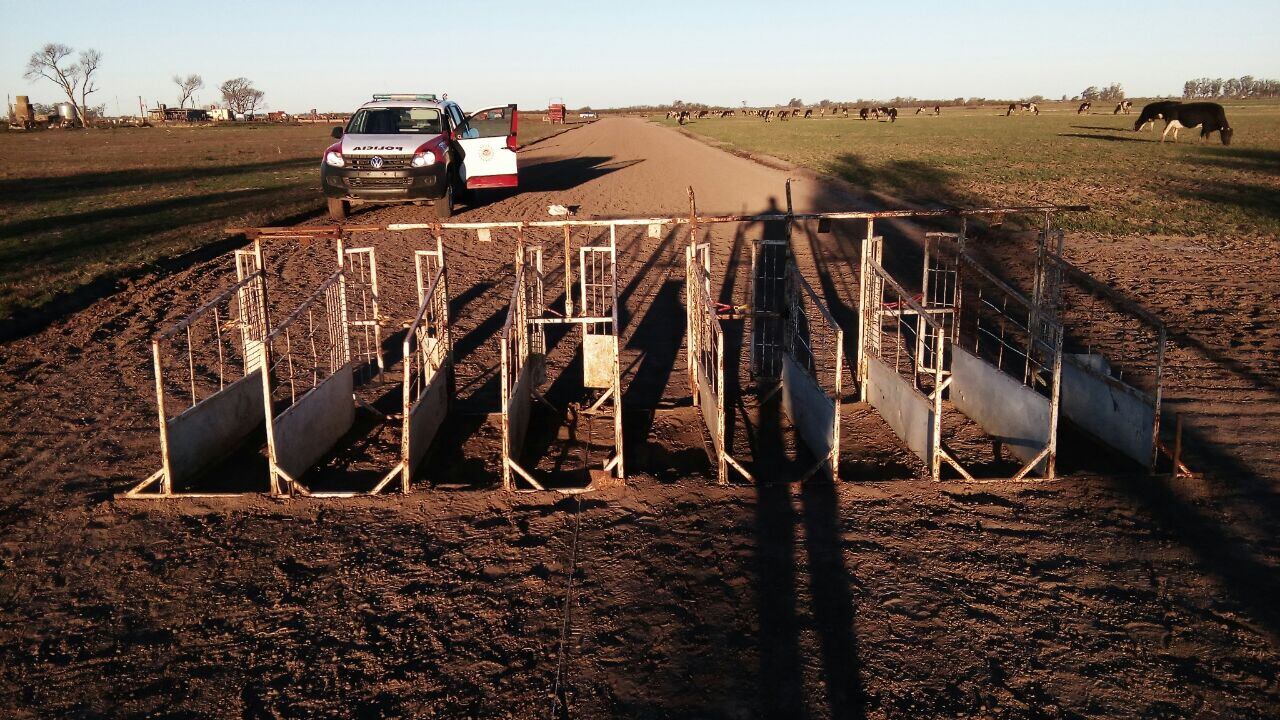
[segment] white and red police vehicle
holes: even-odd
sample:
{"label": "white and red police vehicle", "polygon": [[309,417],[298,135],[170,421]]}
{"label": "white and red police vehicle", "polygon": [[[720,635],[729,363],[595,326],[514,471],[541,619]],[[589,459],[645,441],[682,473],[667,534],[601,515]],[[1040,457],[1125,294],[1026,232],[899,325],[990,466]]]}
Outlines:
{"label": "white and red police vehicle", "polygon": [[379,94],[356,110],[344,128],[335,126],[332,135],[337,141],[325,150],[321,164],[321,181],[331,219],[342,220],[349,214],[352,205],[366,203],[433,203],[439,218],[451,217],[455,203],[471,191],[484,188],[509,188],[518,186],[517,154],[517,110],[514,104],[489,108],[465,115],[457,103],[428,94]]}

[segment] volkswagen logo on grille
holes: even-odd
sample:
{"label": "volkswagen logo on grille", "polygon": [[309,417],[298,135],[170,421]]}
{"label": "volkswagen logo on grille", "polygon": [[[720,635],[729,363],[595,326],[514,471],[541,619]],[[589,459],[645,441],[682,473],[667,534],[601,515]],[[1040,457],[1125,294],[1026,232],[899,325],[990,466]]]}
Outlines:
{"label": "volkswagen logo on grille", "polygon": [[374,169],[381,169],[384,163],[383,158],[379,156],[373,156],[370,160],[370,166]]}

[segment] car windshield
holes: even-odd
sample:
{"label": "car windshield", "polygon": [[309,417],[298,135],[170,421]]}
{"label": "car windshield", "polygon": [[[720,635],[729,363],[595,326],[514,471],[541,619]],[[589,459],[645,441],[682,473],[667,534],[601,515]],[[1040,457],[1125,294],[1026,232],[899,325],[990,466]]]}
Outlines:
{"label": "car windshield", "polygon": [[352,134],[438,134],[442,132],[442,128],[440,111],[435,108],[411,107],[378,107],[358,110],[349,122],[346,132]]}

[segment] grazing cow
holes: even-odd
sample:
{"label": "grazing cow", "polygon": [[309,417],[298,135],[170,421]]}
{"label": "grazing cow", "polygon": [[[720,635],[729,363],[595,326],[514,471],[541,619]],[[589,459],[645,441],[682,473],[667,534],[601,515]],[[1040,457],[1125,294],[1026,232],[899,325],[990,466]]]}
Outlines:
{"label": "grazing cow", "polygon": [[1089,112],[1091,108],[1091,101],[1085,101],[1080,104],[1078,109],[1077,114],[1083,114]]}
{"label": "grazing cow", "polygon": [[1169,113],[1172,108],[1176,106],[1181,105],[1181,101],[1157,101],[1144,106],[1134,126],[1135,133],[1150,123],[1154,132],[1155,120],[1165,120],[1167,125],[1169,121]]}
{"label": "grazing cow", "polygon": [[1016,111],[1022,111],[1031,112],[1037,116],[1039,113],[1039,109],[1037,104],[1033,102],[1022,102],[1018,103],[1011,103],[1008,107],[1006,114],[1006,117],[1011,115]]}
{"label": "grazing cow", "polygon": [[849,117],[849,110],[847,106],[841,108],[842,115],[845,119]]}
{"label": "grazing cow", "polygon": [[925,112],[925,107],[921,106],[923,107],[918,108],[915,114],[917,115],[921,114]]}
{"label": "grazing cow", "polygon": [[792,113],[787,110],[779,111],[777,116],[780,121],[787,121]]}
{"label": "grazing cow", "polygon": [[812,109],[806,109],[803,115],[803,119],[810,119],[812,116]]}
{"label": "grazing cow", "polygon": [[1222,145],[1230,145],[1233,134],[1228,122],[1222,105],[1209,102],[1199,102],[1195,103],[1181,103],[1167,110],[1165,116],[1167,123],[1165,130],[1161,137],[1161,143],[1172,129],[1175,143],[1179,129],[1193,129],[1200,126],[1200,135],[1202,140],[1207,140],[1211,133],[1219,132]]}
{"label": "grazing cow", "polygon": [[934,117],[935,116],[940,116],[941,112],[941,110],[940,105],[935,105],[933,112]]}
{"label": "grazing cow", "polygon": [[895,121],[898,113],[897,109],[886,106],[881,106],[872,109],[871,112],[872,116],[879,120],[884,117],[889,118],[891,122]]}
{"label": "grazing cow", "polygon": [[859,118],[864,121],[868,119],[869,113],[869,109],[864,107],[859,109]]}
{"label": "grazing cow", "polygon": [[1132,101],[1128,100],[1123,100],[1117,104],[1113,114],[1119,114],[1122,112],[1125,114],[1129,114],[1132,106]]}

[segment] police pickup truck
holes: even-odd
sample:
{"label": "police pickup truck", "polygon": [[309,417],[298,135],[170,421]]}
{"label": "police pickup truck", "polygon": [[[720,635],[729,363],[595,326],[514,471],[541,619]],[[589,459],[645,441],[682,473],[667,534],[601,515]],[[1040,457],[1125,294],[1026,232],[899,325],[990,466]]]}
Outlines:
{"label": "police pickup truck", "polygon": [[465,115],[457,103],[428,94],[379,94],[356,110],[345,127],[333,127],[332,135],[337,141],[325,150],[321,164],[321,182],[331,219],[345,220],[353,205],[367,203],[432,203],[439,218],[451,217],[455,203],[473,189],[517,187],[518,182],[517,159],[517,110],[514,104],[489,108]]}

